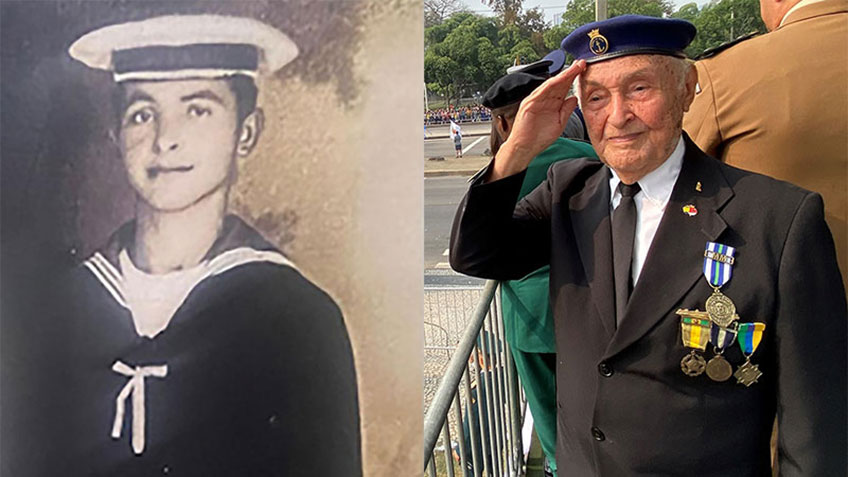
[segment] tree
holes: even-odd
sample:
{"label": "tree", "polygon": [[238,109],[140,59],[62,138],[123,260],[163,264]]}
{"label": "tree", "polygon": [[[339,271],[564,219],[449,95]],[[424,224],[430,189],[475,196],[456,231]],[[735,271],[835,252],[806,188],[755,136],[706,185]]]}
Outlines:
{"label": "tree", "polygon": [[491,8],[502,21],[504,25],[511,25],[517,23],[522,9],[523,0],[481,0]]}
{"label": "tree", "polygon": [[763,33],[767,31],[759,14],[759,0],[725,0],[713,1],[703,7],[695,18],[690,20],[695,24],[698,32],[692,44],[687,48],[687,52],[691,57],[695,57],[706,49],[715,47],[746,34],[753,32]]}
{"label": "tree", "polygon": [[427,28],[441,23],[452,14],[464,10],[461,0],[424,0],[424,10],[425,28]]}
{"label": "tree", "polygon": [[429,89],[445,97],[450,103],[461,98],[465,90],[486,87],[501,75],[507,66],[503,58],[504,52],[500,44],[499,34],[495,19],[483,17],[469,13],[456,13],[441,24],[425,29],[425,81]]}

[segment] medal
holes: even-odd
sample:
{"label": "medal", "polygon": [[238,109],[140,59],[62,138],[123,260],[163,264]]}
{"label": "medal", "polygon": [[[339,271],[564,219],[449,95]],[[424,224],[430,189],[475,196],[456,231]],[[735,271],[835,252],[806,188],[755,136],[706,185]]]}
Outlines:
{"label": "medal", "polygon": [[742,384],[748,387],[756,382],[763,373],[759,371],[758,366],[751,363],[750,360],[746,360],[746,362],[741,365],[734,374],[739,384]]}
{"label": "medal", "polygon": [[706,373],[708,377],[714,381],[721,382],[728,380],[733,374],[732,366],[730,364],[722,355],[718,354],[711,359],[706,365]]}
{"label": "medal", "polygon": [[693,350],[681,360],[681,368],[684,374],[691,377],[697,376],[703,373],[706,365],[705,359],[694,350]]}
{"label": "medal", "polygon": [[683,373],[692,377],[697,376],[703,373],[706,367],[706,361],[696,350],[704,351],[709,340],[710,321],[708,319],[698,318],[681,313],[681,323],[682,339],[684,346],[692,349],[688,355],[684,356],[680,363]]}
{"label": "medal", "polygon": [[706,301],[705,305],[706,311],[710,319],[720,327],[728,327],[737,318],[735,305],[730,298],[720,292],[718,288],[714,288],[714,292]]}
{"label": "medal", "polygon": [[720,327],[725,328],[738,319],[735,306],[731,299],[720,292],[720,288],[730,280],[732,272],[732,266],[735,262],[735,248],[713,242],[708,242],[704,255],[704,274],[714,293],[706,300],[705,307],[710,320]]}
{"label": "medal", "polygon": [[755,364],[751,363],[750,358],[757,348],[761,341],[763,332],[766,326],[765,323],[757,322],[753,323],[740,323],[737,330],[737,340],[739,344],[746,361],[739,367],[734,375],[739,383],[748,387],[756,382],[763,374]]}
{"label": "medal", "polygon": [[716,354],[706,365],[706,372],[708,377],[714,381],[721,382],[728,380],[733,374],[732,366],[722,355],[725,349],[733,344],[737,334],[736,330],[732,328],[723,328],[719,326],[712,326],[710,332],[710,341],[713,345],[714,350]]}

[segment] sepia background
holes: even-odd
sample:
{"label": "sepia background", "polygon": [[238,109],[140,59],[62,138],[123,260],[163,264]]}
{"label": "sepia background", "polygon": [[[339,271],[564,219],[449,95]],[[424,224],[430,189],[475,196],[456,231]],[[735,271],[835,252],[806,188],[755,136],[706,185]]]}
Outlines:
{"label": "sepia background", "polygon": [[20,336],[26,333],[26,310],[39,298],[38,287],[47,276],[85,260],[118,226],[132,216],[134,199],[120,160],[111,99],[113,84],[108,73],[88,69],[67,57],[66,48],[81,35],[103,25],[175,13],[216,13],[254,17],[281,29],[300,47],[299,57],[275,75],[258,83],[266,124],[256,150],[239,165],[239,180],[230,199],[231,209],[281,247],[309,279],[321,286],[341,305],[351,338],[357,367],[361,413],[364,476],[410,475],[420,469],[422,424],[422,208],[422,142],[420,122],[423,34],[421,2],[415,0],[231,1],[2,1],[2,40],[2,125],[2,213],[1,260],[2,296],[2,367],[14,363]]}

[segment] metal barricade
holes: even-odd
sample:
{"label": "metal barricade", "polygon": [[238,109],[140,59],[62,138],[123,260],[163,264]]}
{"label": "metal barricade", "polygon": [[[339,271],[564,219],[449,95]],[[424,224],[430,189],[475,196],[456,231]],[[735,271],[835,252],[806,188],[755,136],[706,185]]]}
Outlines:
{"label": "metal barricade", "polygon": [[[524,474],[524,459],[521,437],[521,429],[526,403],[521,392],[511,353],[505,342],[497,281],[487,281],[483,289],[480,298],[455,347],[427,410],[424,421],[424,474],[434,477],[447,476],[519,476]],[[429,325],[434,338],[440,336],[439,327],[430,321]],[[441,348],[441,343],[429,342],[428,347],[432,350]],[[437,455],[437,442],[442,435],[441,456]]]}

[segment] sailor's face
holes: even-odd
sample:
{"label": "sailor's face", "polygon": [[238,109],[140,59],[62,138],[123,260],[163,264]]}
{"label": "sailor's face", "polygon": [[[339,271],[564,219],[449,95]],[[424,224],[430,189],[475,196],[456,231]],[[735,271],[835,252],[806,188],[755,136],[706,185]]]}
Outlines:
{"label": "sailor's face", "polygon": [[175,80],[171,81],[143,81],[131,82],[124,85],[124,108],[121,119],[121,149],[130,182],[141,199],[154,209],[169,211],[178,211],[189,207],[222,188],[228,188],[233,174],[235,155],[238,137],[236,100],[235,95],[224,80]]}

